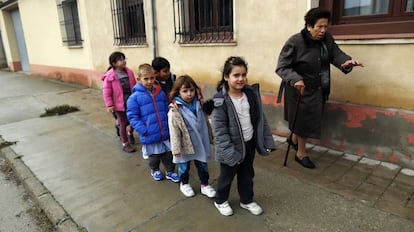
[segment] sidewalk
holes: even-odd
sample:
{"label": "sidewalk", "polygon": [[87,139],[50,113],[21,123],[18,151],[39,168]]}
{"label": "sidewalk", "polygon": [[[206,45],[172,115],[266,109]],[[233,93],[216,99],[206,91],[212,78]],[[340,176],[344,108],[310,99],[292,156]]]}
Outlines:
{"label": "sidewalk", "polygon": [[[266,157],[257,156],[255,163],[255,200],[263,206],[265,213],[260,216],[254,216],[238,206],[237,190],[234,183],[229,201],[236,213],[230,217],[221,216],[213,206],[213,201],[199,194],[199,183],[193,167],[190,182],[198,195],[192,198],[185,198],[179,191],[179,185],[170,181],[154,182],[150,176],[148,167],[140,152],[129,154],[122,152],[114,131],[114,120],[105,111],[100,91],[77,86],[14,73],[0,72],[0,104],[3,110],[0,114],[0,136],[7,141],[17,141],[16,145],[1,150],[13,163],[25,185],[61,231],[74,231],[76,224],[90,231],[251,231],[414,231],[414,177],[406,174],[412,174],[412,170],[405,170],[395,165],[368,160],[361,157],[328,150],[317,146],[308,146],[309,153],[317,165],[317,170],[304,170],[294,160],[292,151],[286,168],[282,166],[286,145],[283,138],[275,137],[280,149]],[[80,111],[62,116],[39,118],[45,108],[61,104],[80,106]],[[209,164],[211,185],[215,186],[218,173],[218,164],[212,160]]]}

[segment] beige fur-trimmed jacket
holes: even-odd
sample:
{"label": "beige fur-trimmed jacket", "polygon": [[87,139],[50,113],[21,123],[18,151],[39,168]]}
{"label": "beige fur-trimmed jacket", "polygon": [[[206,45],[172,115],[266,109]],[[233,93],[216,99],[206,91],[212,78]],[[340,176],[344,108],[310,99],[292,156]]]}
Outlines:
{"label": "beige fur-trimmed jacket", "polygon": [[[184,119],[176,103],[172,102],[169,106],[168,118],[170,137],[171,148],[172,154],[194,154],[195,152],[187,127],[185,124]],[[211,126],[206,115],[206,122],[208,126],[210,144],[214,143],[213,142],[213,136]]]}

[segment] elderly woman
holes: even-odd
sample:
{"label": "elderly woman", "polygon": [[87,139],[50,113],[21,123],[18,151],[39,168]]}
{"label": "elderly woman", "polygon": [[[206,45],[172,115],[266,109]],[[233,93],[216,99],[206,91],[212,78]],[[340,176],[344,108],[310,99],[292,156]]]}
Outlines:
{"label": "elderly woman", "polygon": [[[339,49],[332,36],[327,31],[328,24],[331,16],[329,11],[319,8],[313,8],[306,13],[305,18],[305,27],[301,32],[290,37],[282,49],[280,54],[276,72],[282,79],[279,95],[279,101],[284,88],[284,115],[289,124],[289,129],[293,132],[292,136],[288,138],[288,142],[297,152],[294,159],[303,166],[307,168],[315,168],[314,164],[306,154],[305,146],[308,138],[312,138],[319,139],[321,132],[321,123],[324,106],[330,92],[330,64],[332,64],[345,73],[351,72],[354,66],[364,66],[358,61],[353,59],[349,56]],[[295,128],[292,127],[296,112],[297,116]],[[298,103],[298,112],[295,111]]]}

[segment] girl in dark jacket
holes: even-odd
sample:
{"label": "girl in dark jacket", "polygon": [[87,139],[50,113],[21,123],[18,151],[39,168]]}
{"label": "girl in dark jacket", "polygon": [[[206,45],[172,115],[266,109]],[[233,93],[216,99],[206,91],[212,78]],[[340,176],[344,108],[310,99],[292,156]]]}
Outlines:
{"label": "girl in dark jacket", "polygon": [[265,155],[276,148],[270,129],[266,121],[262,108],[258,85],[251,86],[247,85],[247,64],[241,57],[229,57],[226,61],[223,70],[222,78],[218,85],[218,92],[213,99],[214,103],[214,108],[212,112],[213,131],[215,139],[215,159],[220,162],[220,174],[218,178],[215,206],[222,215],[229,216],[233,214],[233,210],[227,202],[232,182],[236,174],[241,207],[248,210],[254,215],[258,215],[263,212],[262,208],[253,200],[253,182],[254,172],[253,163],[256,148],[260,154]]}
{"label": "girl in dark jacket", "polygon": [[[327,28],[330,17],[330,12],[320,8],[314,8],[307,12],[305,16],[305,27],[301,32],[290,37],[282,49],[277,67],[276,72],[282,79],[278,102],[280,102],[281,94],[284,87],[285,91],[284,99],[285,113],[285,118],[289,123],[289,128],[293,133],[292,139],[288,138],[288,142],[298,151],[294,159],[306,168],[315,168],[315,166],[306,154],[305,147],[308,138],[320,139],[321,124],[323,109],[330,92],[330,64],[332,64],[345,73],[349,73],[354,66],[364,66],[358,61],[353,59],[349,56],[339,49],[332,36],[327,32]],[[295,112],[298,99],[298,95],[301,95],[298,112]],[[297,118],[295,128],[292,128],[295,115],[297,113]]]}

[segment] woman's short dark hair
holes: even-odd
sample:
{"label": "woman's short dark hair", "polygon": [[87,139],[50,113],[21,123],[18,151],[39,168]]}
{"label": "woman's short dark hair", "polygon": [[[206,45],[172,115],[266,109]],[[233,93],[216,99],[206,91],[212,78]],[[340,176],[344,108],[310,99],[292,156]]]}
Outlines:
{"label": "woman's short dark hair", "polygon": [[316,7],[318,8],[313,8],[309,10],[306,14],[304,18],[305,20],[305,26],[310,25],[311,27],[315,27],[314,26],[319,19],[324,18],[330,20],[331,15],[330,11],[327,10],[322,8]]}

